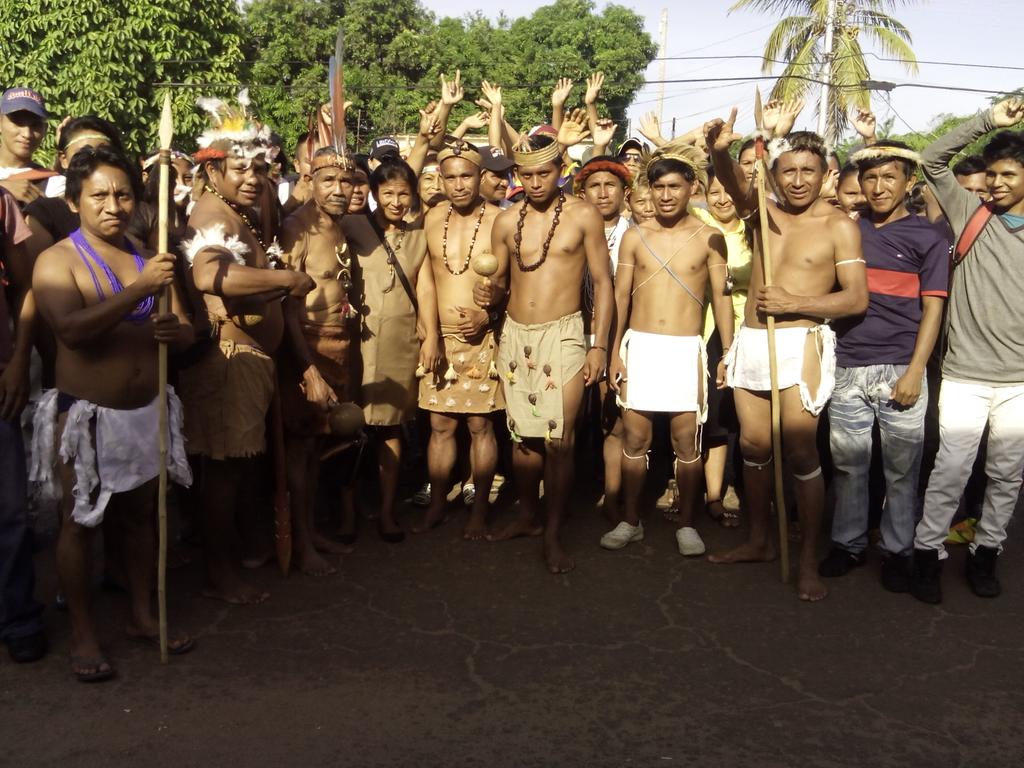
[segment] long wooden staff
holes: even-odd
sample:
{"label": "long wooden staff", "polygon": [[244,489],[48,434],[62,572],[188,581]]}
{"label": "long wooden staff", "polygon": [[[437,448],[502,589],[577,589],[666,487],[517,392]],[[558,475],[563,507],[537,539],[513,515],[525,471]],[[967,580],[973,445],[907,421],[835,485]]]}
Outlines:
{"label": "long wooden staff", "polygon": [[[168,351],[166,343],[162,342],[158,345],[159,457],[158,515],[158,601],[160,654],[162,663],[168,663],[167,609],[166,596],[167,544],[167,473],[169,426],[167,392],[168,366]],[[169,248],[170,154],[173,131],[173,119],[169,92],[164,98],[159,130],[159,182],[158,252],[167,253]],[[159,293],[158,312],[163,315],[169,311],[169,290],[165,287]]]}
{"label": "long wooden staff", "polygon": [[[787,583],[790,573],[788,538],[788,522],[785,504],[783,478],[783,461],[781,445],[781,413],[775,337],[775,317],[769,313],[766,318],[770,381],[770,394],[773,472],[775,506],[778,519],[781,580]],[[762,106],[760,92],[756,88],[755,97],[755,120],[758,131],[755,143],[756,164],[754,173],[758,199],[764,284],[769,287],[773,282],[773,267],[769,242],[768,201],[766,191],[766,179],[769,171],[766,158]]]}

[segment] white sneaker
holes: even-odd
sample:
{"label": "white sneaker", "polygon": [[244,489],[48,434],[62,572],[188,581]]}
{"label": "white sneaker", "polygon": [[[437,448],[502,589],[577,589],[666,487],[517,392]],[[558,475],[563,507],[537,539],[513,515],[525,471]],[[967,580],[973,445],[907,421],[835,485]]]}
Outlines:
{"label": "white sneaker", "polygon": [[644,537],[642,522],[635,527],[624,521],[621,522],[611,531],[602,536],[600,540],[600,546],[606,549],[613,550],[617,550],[623,548],[630,543],[642,541]]}
{"label": "white sneaker", "polygon": [[685,556],[693,556],[705,554],[706,549],[705,544],[696,529],[689,527],[683,527],[676,530],[676,536],[679,552]]}

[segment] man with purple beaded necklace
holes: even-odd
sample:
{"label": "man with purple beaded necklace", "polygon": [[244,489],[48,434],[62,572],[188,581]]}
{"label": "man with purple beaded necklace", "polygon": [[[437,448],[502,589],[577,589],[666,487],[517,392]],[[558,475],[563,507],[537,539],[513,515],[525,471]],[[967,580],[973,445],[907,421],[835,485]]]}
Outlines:
{"label": "man with purple beaded necklace", "polygon": [[[63,493],[62,523],[57,548],[57,570],[72,625],[72,673],[82,682],[108,679],[115,672],[99,647],[90,607],[90,552],[95,529],[106,517],[117,533],[106,540],[122,542],[132,613],[125,631],[131,638],[157,644],[158,624],[151,607],[155,552],[154,511],[159,467],[158,434],[158,342],[180,351],[192,342],[193,333],[174,284],[174,255],[164,253],[144,258],[124,236],[142,186],[136,166],[116,150],[103,146],[77,152],[67,171],[67,200],[80,217],[81,228],[39,255],[33,274],[33,292],[41,315],[52,329],[57,340],[56,389],[44,394],[36,414],[31,477],[51,490],[54,486],[53,463],[59,450],[61,461],[57,473]],[[169,477],[187,486],[191,481],[182,438],[180,402],[169,387],[170,428]],[[169,647],[171,654],[183,654],[193,647],[188,635],[171,633]],[[154,298],[164,288],[170,291],[170,313],[156,314]]]}

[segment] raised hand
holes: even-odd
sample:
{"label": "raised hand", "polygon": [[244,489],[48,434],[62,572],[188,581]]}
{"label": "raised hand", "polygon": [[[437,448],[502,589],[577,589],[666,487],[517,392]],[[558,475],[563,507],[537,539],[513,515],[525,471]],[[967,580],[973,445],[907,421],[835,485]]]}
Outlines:
{"label": "raised hand", "polygon": [[[592,132],[592,139],[595,147],[608,147],[612,141],[617,127],[615,122],[609,118],[601,118],[594,124]],[[565,124],[563,121],[563,128]]]}
{"label": "raised hand", "polygon": [[773,132],[773,136],[778,137],[783,137],[791,132],[800,113],[804,107],[804,101],[801,99],[791,99],[780,103],[778,109],[778,117]]}
{"label": "raised hand", "polygon": [[559,128],[557,140],[562,146],[567,147],[572,146],[579,143],[590,135],[590,131],[585,127],[587,124],[587,116],[585,111],[577,108],[567,113],[564,118]]}
{"label": "raised hand", "polygon": [[440,76],[441,88],[441,104],[451,107],[461,102],[464,96],[464,92],[461,83],[461,73],[458,68],[452,81],[447,81],[443,72]]}
{"label": "raised hand", "polygon": [[573,86],[573,80],[564,77],[559,79],[551,95],[551,101],[553,108],[557,109],[563,107]]}
{"label": "raised hand", "polygon": [[[321,116],[324,122],[329,125],[333,122],[333,106],[329,103],[324,103],[320,108]],[[349,101],[345,101],[342,106],[342,120],[350,107],[352,107],[353,102]]]}
{"label": "raised hand", "polygon": [[992,119],[996,127],[1004,128],[1013,126],[1020,122],[1024,119],[1024,99],[1017,97],[1014,97],[1003,100],[992,107]]}
{"label": "raised hand", "polygon": [[596,103],[603,85],[605,75],[601,72],[594,72],[587,80],[587,87],[584,101],[586,105],[590,105]]}
{"label": "raised hand", "polygon": [[660,123],[656,111],[649,111],[640,117],[639,122],[639,132],[653,144],[659,146],[664,143],[660,128]]}
{"label": "raised hand", "polygon": [[437,113],[436,102],[430,102],[425,108],[419,111],[421,118],[418,134],[428,139],[435,137],[440,130],[440,122]]}
{"label": "raised hand", "polygon": [[852,122],[857,133],[866,140],[873,140],[876,135],[876,116],[869,110],[857,109]]}
{"label": "raised hand", "polygon": [[782,101],[777,99],[771,99],[763,106],[762,113],[762,123],[761,128],[770,135],[775,135],[775,129],[778,124],[782,107]]}
{"label": "raised hand", "polygon": [[472,113],[463,120],[463,124],[469,129],[474,130],[480,130],[488,125],[490,118],[490,112],[479,112],[477,113]]}
{"label": "raised hand", "polygon": [[486,109],[490,110],[497,106],[502,104],[502,92],[500,86],[493,84],[485,80],[481,84],[481,91],[483,98],[478,100],[476,104]]}
{"label": "raised hand", "polygon": [[716,118],[704,124],[704,135],[708,148],[713,152],[727,152],[734,141],[742,139],[742,135],[735,132],[734,127],[737,116],[737,108],[733,107],[727,120]]}

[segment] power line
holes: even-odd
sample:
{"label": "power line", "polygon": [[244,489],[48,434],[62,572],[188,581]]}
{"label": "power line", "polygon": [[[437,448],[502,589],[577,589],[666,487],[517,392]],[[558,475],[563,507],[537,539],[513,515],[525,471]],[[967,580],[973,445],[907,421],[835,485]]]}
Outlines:
{"label": "power line", "polygon": [[[646,80],[639,83],[640,88],[653,85],[670,84],[724,83],[749,83],[762,81],[799,80],[813,84],[825,85],[821,79],[800,75],[750,75],[744,76],[707,78],[676,78],[660,80]],[[279,83],[198,82],[185,82],[163,81],[152,84],[157,87],[188,88],[239,88],[246,87],[255,89],[280,88],[291,90],[299,86]],[[993,95],[1003,95],[1004,90],[972,88],[908,82],[909,83],[890,83],[891,88],[914,88]],[[360,90],[371,92],[390,91],[433,91],[435,86],[431,84],[416,85],[374,84],[360,84]],[[501,86],[506,89],[528,89],[532,90],[552,87],[550,83],[506,83]],[[866,89],[861,84],[834,84],[834,88],[849,91],[861,91]]]}

